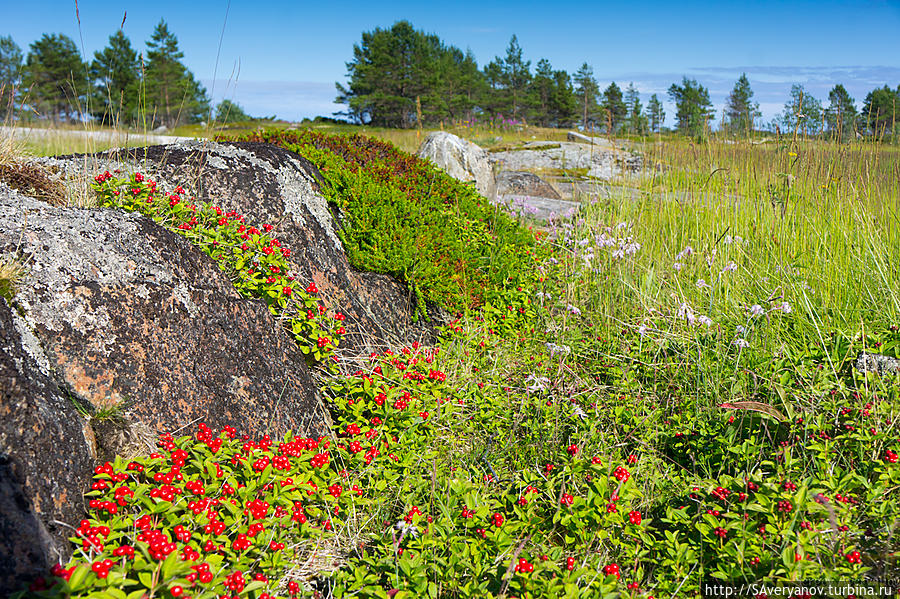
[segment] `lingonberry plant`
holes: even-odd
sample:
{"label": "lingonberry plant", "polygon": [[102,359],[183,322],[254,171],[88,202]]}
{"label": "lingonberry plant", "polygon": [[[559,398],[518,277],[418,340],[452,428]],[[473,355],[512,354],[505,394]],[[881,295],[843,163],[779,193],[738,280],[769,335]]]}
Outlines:
{"label": "lingonberry plant", "polygon": [[[579,396],[577,376],[546,386],[524,384],[526,371],[556,375],[587,360],[588,340],[573,342],[567,352],[560,344],[534,343],[519,375],[485,370],[508,339],[487,333],[483,320],[452,325],[440,348],[415,346],[374,354],[353,373],[332,380],[326,390],[332,405],[335,439],[246,439],[227,429],[217,434],[201,426],[193,437],[161,438],[159,451],[144,458],[118,461],[99,467],[90,499],[92,514],[73,538],[79,548],[75,559],[33,589],[38,596],[95,596],[284,597],[300,593],[345,596],[576,597],[616,594],[633,598],[696,592],[702,577],[775,581],[796,578],[846,578],[864,575],[890,547],[891,504],[877,501],[900,483],[895,441],[859,424],[861,418],[884,423],[883,408],[858,396],[829,395],[821,420],[782,423],[768,414],[727,412],[706,420],[676,405],[659,411],[645,405],[641,414],[625,397]],[[297,564],[310,564],[313,547],[332,547],[340,567],[320,563],[299,578]],[[736,447],[738,456],[760,455],[750,464],[719,453],[722,447]],[[471,385],[457,357],[468,352],[466,363],[480,379]],[[654,436],[646,429],[648,414],[667,422]],[[490,430],[498,448],[478,449],[484,430]],[[652,450],[629,439],[629,433],[650,441]],[[707,471],[714,457],[723,466],[716,475]]]}
{"label": "lingonberry plant", "polygon": [[[191,437],[162,436],[156,453],[99,466],[89,497],[90,515],[74,532],[75,556],[22,594],[49,597],[251,597],[602,597],[699,597],[701,580],[764,582],[873,579],[896,572],[900,446],[896,425],[900,404],[898,380],[853,371],[850,365],[859,350],[900,351],[899,330],[872,325],[861,336],[821,327],[805,328],[787,295],[736,285],[743,268],[767,255],[737,240],[655,249],[635,222],[597,218],[597,211],[627,209],[598,202],[582,206],[581,218],[532,236],[527,245],[496,243],[484,254],[497,258],[476,297],[459,288],[476,280],[439,270],[415,280],[422,294],[465,312],[443,328],[438,345],[397,347],[358,359],[345,373],[324,380],[334,434],[320,439],[248,439],[229,428],[215,433],[202,426]],[[417,163],[391,158],[379,144],[304,135],[290,141],[324,167],[362,173],[371,186],[400,177],[408,187],[377,192],[407,200],[430,193],[421,179],[404,177]],[[259,254],[238,229],[216,245],[198,233],[204,212],[168,198],[153,216],[227,259],[258,271]],[[362,188],[335,178],[330,198],[352,212],[363,198],[341,198]],[[141,195],[140,181],[129,178],[112,190]],[[660,275],[659,264],[673,260],[679,267]],[[219,226],[241,228],[235,215]]]}
{"label": "lingonberry plant", "polygon": [[81,521],[73,537],[77,550],[72,564],[54,568],[55,582],[41,580],[30,588],[36,595],[83,597],[203,597],[240,596],[268,597],[289,592],[297,565],[312,557],[313,546],[327,545],[335,529],[344,526],[358,502],[366,501],[353,477],[330,466],[333,459],[351,458],[350,452],[332,446],[330,440],[287,437],[277,443],[266,436],[256,441],[239,435],[230,427],[214,432],[201,423],[193,436],[175,439],[168,435],[161,436],[158,452],[131,460],[120,458],[97,467],[92,489],[88,494],[91,517]]}
{"label": "lingonberry plant", "polygon": [[196,202],[179,186],[172,190],[163,190],[151,179],[137,172],[121,178],[107,171],[94,178],[94,187],[101,205],[144,214],[168,229],[185,237],[218,262],[221,269],[230,274],[235,287],[243,296],[260,298],[266,301],[271,312],[286,322],[285,326],[311,362],[320,362],[334,351],[344,333],[343,316],[339,311],[331,310],[317,297],[318,291],[313,281],[305,285],[295,279],[296,271],[290,262],[291,250],[273,235],[273,225],[247,223],[244,217],[234,211],[226,211],[213,204]]}

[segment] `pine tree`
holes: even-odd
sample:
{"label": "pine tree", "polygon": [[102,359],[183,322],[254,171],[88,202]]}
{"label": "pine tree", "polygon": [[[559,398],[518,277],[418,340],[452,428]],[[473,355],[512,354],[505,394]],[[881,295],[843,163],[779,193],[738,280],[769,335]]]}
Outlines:
{"label": "pine tree", "polygon": [[568,127],[578,121],[578,103],[570,75],[565,70],[556,70],[553,74],[554,86],[549,109],[549,122],[552,126],[559,127]]}
{"label": "pine tree", "polygon": [[505,104],[506,100],[504,70],[502,58],[497,57],[486,65],[483,70],[483,74],[486,83],[483,95],[480,102],[483,110],[491,116],[495,116],[501,114],[505,111]]}
{"label": "pine tree", "polygon": [[427,80],[428,91],[421,98],[422,109],[426,122],[434,123],[445,120],[452,121],[472,118],[474,109],[481,94],[483,79],[471,50],[465,53],[453,46],[445,47],[438,41],[435,50],[436,56],[430,76]]}
{"label": "pine tree", "polygon": [[781,117],[777,120],[785,132],[793,132],[796,128],[802,135],[818,135],[822,128],[822,105],[818,100],[804,90],[803,85],[795,84],[791,86],[790,99],[785,105]]}
{"label": "pine tree", "polygon": [[657,94],[652,94],[648,104],[648,114],[651,132],[659,133],[665,120],[665,113],[662,102],[658,98]]}
{"label": "pine tree", "polygon": [[95,118],[113,123],[119,122],[132,123],[138,119],[139,80],[139,64],[136,51],[132,47],[130,41],[120,29],[109,38],[109,45],[101,51],[96,51],[90,70],[90,74],[94,87],[92,111]]}
{"label": "pine tree", "polygon": [[166,22],[162,19],[155,29],[148,46],[145,85],[147,100],[147,107],[153,123],[159,123],[170,128],[184,122],[196,122],[204,118],[209,110],[209,101],[206,95],[206,91],[195,79],[193,75],[182,63],[183,54],[178,47],[177,38],[169,31]]}
{"label": "pine tree", "polygon": [[632,82],[630,83],[625,92],[626,118],[626,126],[629,133],[636,135],[644,135],[647,130],[647,117],[644,115],[639,93]]}
{"label": "pine tree", "polygon": [[592,67],[585,62],[575,74],[574,79],[576,86],[575,95],[581,110],[582,126],[585,131],[596,122],[596,117],[599,107],[598,103],[599,89],[598,83],[594,77]]}
{"label": "pine tree", "polygon": [[26,101],[36,110],[50,116],[55,122],[62,116],[71,121],[84,103],[87,90],[86,66],[82,61],[74,41],[63,34],[44,34],[41,39],[31,44],[26,62],[24,80],[28,89]]}
{"label": "pine tree", "polygon": [[14,111],[17,98],[19,94],[19,85],[21,80],[23,56],[21,49],[14,41],[11,36],[0,37],[0,119],[5,119]]}
{"label": "pine tree", "polygon": [[612,82],[603,92],[603,100],[601,106],[604,112],[604,120],[606,127],[608,133],[613,133],[617,131],[625,119],[627,114],[627,108],[623,98],[623,93],[616,83]]}
{"label": "pine tree", "polygon": [[438,115],[447,108],[432,95],[439,80],[443,77],[441,57],[446,50],[437,36],[425,34],[414,29],[408,21],[398,21],[389,29],[376,28],[373,32],[363,32],[361,42],[353,47],[354,59],[347,63],[348,85],[335,84],[338,94],[335,102],[349,106],[343,114],[356,122],[380,126],[409,128],[415,125],[417,119],[416,99],[426,98],[425,109],[430,116]]}
{"label": "pine tree", "polygon": [[851,139],[856,133],[857,112],[854,99],[849,94],[842,84],[837,84],[829,93],[829,106],[825,111],[828,130],[833,139],[844,141]]}
{"label": "pine tree", "polygon": [[531,83],[531,121],[536,125],[546,127],[552,121],[551,112],[551,106],[555,85],[554,76],[554,72],[549,61],[545,59],[541,59],[537,64],[535,73]]}
{"label": "pine tree", "polygon": [[712,104],[710,100],[708,90],[693,79],[683,78],[682,85],[672,84],[668,91],[669,96],[676,105],[676,118],[678,130],[684,134],[699,137],[704,133],[708,119],[712,117]]}
{"label": "pine tree", "polygon": [[245,122],[252,121],[254,118],[247,114],[240,105],[228,99],[223,99],[218,105],[216,111],[215,118],[216,124],[223,124]]}
{"label": "pine tree", "polygon": [[886,85],[868,93],[865,99],[861,114],[861,119],[865,124],[869,134],[877,138],[892,137],[896,123],[900,114],[900,87],[895,91]]}
{"label": "pine tree", "polygon": [[467,49],[462,62],[458,64],[458,82],[457,91],[452,101],[454,108],[451,117],[457,119],[465,119],[471,121],[475,119],[475,111],[479,98],[483,96],[486,84],[473,53],[471,49]]}
{"label": "pine tree", "polygon": [[523,52],[518,43],[517,36],[513,35],[507,48],[506,56],[503,61],[503,74],[511,108],[511,115],[514,120],[519,120],[522,115],[522,105],[526,95],[528,86],[531,79],[530,68],[531,62],[523,60]]}
{"label": "pine tree", "polygon": [[758,103],[752,100],[753,92],[746,74],[742,73],[726,101],[726,110],[727,128],[734,134],[743,135],[752,132],[755,119],[761,117]]}

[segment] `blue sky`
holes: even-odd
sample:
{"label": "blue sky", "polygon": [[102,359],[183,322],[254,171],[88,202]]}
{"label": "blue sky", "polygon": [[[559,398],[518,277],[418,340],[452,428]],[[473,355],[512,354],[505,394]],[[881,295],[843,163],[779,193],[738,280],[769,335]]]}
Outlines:
{"label": "blue sky", "polygon": [[[390,26],[400,18],[465,50],[470,47],[481,66],[503,52],[514,33],[532,64],[545,57],[555,66],[573,72],[585,61],[591,64],[602,88],[614,80],[622,87],[633,81],[645,100],[654,92],[663,98],[669,86],[687,74],[708,88],[718,113],[737,76],[746,71],[766,121],[782,110],[792,83],[800,83],[823,102],[834,83],[843,83],[859,105],[869,90],[885,84],[896,87],[900,80],[900,1],[844,2],[758,2],[748,3],[673,1],[613,2],[537,2],[527,1],[390,2],[344,0],[340,2],[250,1],[79,1],[77,21],[75,1],[32,0],[25,2],[3,1],[0,35],[10,35],[24,50],[44,33],[64,33],[73,38],[88,58],[104,46],[128,13],[123,30],[140,52],[156,24],[163,17],[179,41],[187,65],[219,102],[224,96],[240,103],[250,114],[295,120],[336,111],[334,81],[344,81],[353,45],[364,31]],[[673,106],[667,105],[667,125],[673,121]]]}

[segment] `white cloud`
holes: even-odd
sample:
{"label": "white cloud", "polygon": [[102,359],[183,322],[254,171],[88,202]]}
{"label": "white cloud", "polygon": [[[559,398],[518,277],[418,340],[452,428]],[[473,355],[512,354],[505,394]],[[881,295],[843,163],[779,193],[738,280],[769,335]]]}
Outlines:
{"label": "white cloud", "polygon": [[727,97],[740,74],[746,73],[754,93],[754,100],[759,102],[764,121],[768,122],[782,112],[785,103],[789,100],[790,88],[795,83],[802,84],[806,90],[826,106],[829,91],[838,83],[843,84],[860,108],[867,93],[886,84],[893,88],[900,84],[900,67],[876,66],[847,66],[825,67],[783,66],[738,66],[734,67],[693,67],[679,73],[667,73],[627,72],[601,81],[601,89],[614,80],[624,89],[632,80],[640,92],[645,105],[651,94],[655,93],[664,101],[667,126],[674,126],[675,106],[668,101],[667,89],[674,83],[680,83],[684,76],[695,79],[709,90],[718,122]]}
{"label": "white cloud", "polygon": [[[675,106],[668,101],[667,89],[674,83],[680,83],[683,76],[695,79],[709,89],[715,112],[715,121],[719,120],[728,94],[741,73],[746,73],[766,123],[780,113],[789,98],[791,85],[799,82],[807,91],[826,105],[828,92],[836,83],[843,83],[860,108],[867,92],[886,84],[895,88],[900,82],[900,67],[875,66],[793,67],[738,66],[734,67],[694,67],[678,73],[626,72],[600,80],[601,90],[614,80],[623,89],[632,81],[641,94],[644,106],[652,93],[664,101],[667,126],[674,126]],[[214,103],[229,98],[241,105],[246,112],[254,116],[275,116],[288,120],[300,120],[306,117],[330,116],[346,107],[333,103],[337,93],[333,82],[274,81],[230,81],[219,79],[213,89],[211,80],[202,81],[208,91],[214,93]]]}
{"label": "white cloud", "polygon": [[334,82],[272,81],[236,81],[216,80],[214,87],[212,80],[203,80],[203,84],[212,95],[214,104],[226,98],[236,102],[250,115],[261,117],[274,115],[281,119],[294,121],[317,116],[332,116],[334,112],[343,110],[345,106],[333,103],[337,94]]}

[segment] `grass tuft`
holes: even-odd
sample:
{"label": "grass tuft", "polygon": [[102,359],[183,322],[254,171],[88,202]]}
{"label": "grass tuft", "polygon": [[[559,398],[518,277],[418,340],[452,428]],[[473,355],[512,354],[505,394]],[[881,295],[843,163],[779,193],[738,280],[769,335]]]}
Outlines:
{"label": "grass tuft", "polygon": [[23,260],[16,257],[8,257],[0,256],[0,297],[11,303],[17,291],[17,287],[27,272],[27,269]]}
{"label": "grass tuft", "polygon": [[53,175],[43,166],[21,159],[0,162],[0,181],[21,194],[35,198],[56,206],[64,206],[68,204],[68,192],[64,183],[57,177]]}

